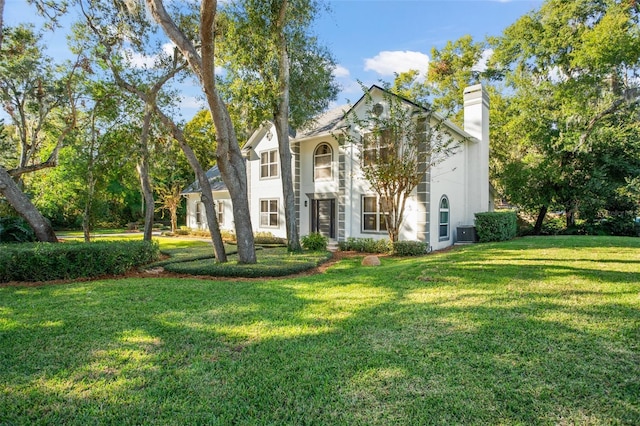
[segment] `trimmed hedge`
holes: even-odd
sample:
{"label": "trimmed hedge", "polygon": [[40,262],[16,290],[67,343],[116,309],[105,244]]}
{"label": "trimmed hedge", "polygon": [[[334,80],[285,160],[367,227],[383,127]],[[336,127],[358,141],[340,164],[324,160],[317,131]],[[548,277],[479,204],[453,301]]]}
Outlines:
{"label": "trimmed hedge", "polygon": [[513,211],[506,211],[504,212],[488,212],[475,214],[475,223],[476,233],[480,242],[505,241],[515,238],[517,231],[517,214]]}
{"label": "trimmed hedge", "polygon": [[302,253],[289,253],[285,247],[261,250],[257,264],[240,264],[234,261],[226,263],[216,263],[211,259],[203,259],[194,261],[176,262],[164,265],[165,271],[194,275],[200,275],[224,277],[243,277],[250,278],[287,276],[309,270],[332,258],[332,252],[306,251]]}
{"label": "trimmed hedge", "polygon": [[345,241],[339,242],[339,249],[342,251],[352,251],[368,253],[390,253],[393,249],[391,242],[387,238],[376,240],[372,238],[358,238],[350,237]]}
{"label": "trimmed hedge", "polygon": [[393,254],[399,256],[418,256],[426,254],[428,251],[429,245],[426,243],[418,241],[398,241],[393,243]]}
{"label": "trimmed hedge", "polygon": [[157,242],[140,241],[101,241],[91,243],[77,242],[53,243],[28,243],[17,245],[3,245],[0,251],[0,282],[17,281],[41,281],[122,274],[134,267],[153,262],[159,258],[159,248]]}

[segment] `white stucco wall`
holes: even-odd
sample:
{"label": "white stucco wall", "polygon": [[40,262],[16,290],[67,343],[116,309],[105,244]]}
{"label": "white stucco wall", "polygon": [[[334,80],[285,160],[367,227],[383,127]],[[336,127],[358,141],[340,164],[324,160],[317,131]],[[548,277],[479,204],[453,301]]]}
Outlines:
{"label": "white stucco wall", "polygon": [[[192,193],[185,196],[187,205],[186,222],[186,226],[190,229],[196,230],[200,229],[204,230],[208,229],[204,208],[202,205],[202,222],[198,225],[196,216],[197,209],[196,204],[200,202],[200,194]],[[219,224],[220,229],[223,230],[235,231],[235,226],[233,220],[233,214],[231,200],[227,191],[214,191],[213,196],[215,202],[222,202],[224,206],[223,222]]]}
{"label": "white stucco wall", "polygon": [[[250,181],[249,186],[249,205],[251,216],[252,226],[255,232],[268,232],[279,238],[286,238],[286,226],[284,214],[282,183],[280,175],[279,154],[278,157],[278,177],[260,178],[260,171],[261,164],[260,157],[263,152],[270,151],[278,148],[278,138],[274,127],[270,124],[270,129],[254,146],[247,164],[247,174]],[[263,200],[270,200],[272,199],[278,200],[278,226],[274,227],[270,226],[262,226],[260,222],[260,202]]]}

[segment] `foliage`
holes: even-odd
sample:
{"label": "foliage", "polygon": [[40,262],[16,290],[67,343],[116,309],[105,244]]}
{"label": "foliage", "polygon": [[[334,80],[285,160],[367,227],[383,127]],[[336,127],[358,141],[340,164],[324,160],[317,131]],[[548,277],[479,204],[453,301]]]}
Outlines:
{"label": "foliage", "polygon": [[237,255],[230,255],[228,263],[215,263],[210,259],[182,262],[172,262],[163,267],[168,271],[185,274],[227,277],[244,277],[248,278],[267,277],[277,277],[295,274],[309,270],[317,266],[331,257],[331,253],[318,251],[307,251],[300,253],[291,253],[285,247],[264,249],[258,251],[259,256],[257,264],[244,264],[237,262]]}
{"label": "foliage", "polygon": [[631,196],[626,190],[629,180],[640,174],[640,140],[637,129],[637,116],[639,108],[638,81],[634,76],[640,71],[640,51],[639,10],[634,2],[576,0],[571,2],[548,0],[538,9],[522,17],[491,42],[494,52],[488,64],[504,77],[506,98],[499,114],[492,117],[492,155],[495,159],[493,172],[501,190],[511,202],[529,211],[561,210],[565,212],[566,226],[572,227],[580,217],[594,225],[606,216],[637,210],[638,192]]}
{"label": "foliage", "polygon": [[185,184],[184,182],[174,182],[169,186],[164,186],[160,185],[156,187],[159,197],[157,210],[168,211],[170,215],[171,223],[171,231],[176,232],[178,228],[177,221],[177,213],[182,201],[181,191]]}
{"label": "foliage", "polygon": [[144,241],[103,241],[92,243],[84,243],[72,242],[60,244],[40,243],[13,245],[5,245],[0,252],[0,282],[15,281],[42,281],[122,274],[134,267],[149,263],[157,259],[159,254],[158,244]]}
{"label": "foliage", "polygon": [[257,424],[388,425],[447,424],[637,424],[638,410],[640,279],[637,263],[640,238],[532,237],[500,243],[472,245],[420,258],[389,258],[378,268],[361,268],[359,258],[346,258],[319,275],[256,281],[159,278],[103,280],[49,286],[0,288],[2,344],[0,348],[0,411],[6,424]]}
{"label": "foliage", "polygon": [[429,246],[427,243],[419,241],[397,241],[393,243],[393,249],[392,254],[399,256],[420,256],[425,254],[428,252]]}
{"label": "foliage", "polygon": [[388,253],[392,251],[393,247],[391,242],[387,239],[360,238],[349,237],[344,241],[338,242],[340,251],[352,251],[368,253]]}
{"label": "foliage", "polygon": [[301,239],[302,247],[307,250],[314,251],[327,251],[328,238],[320,233],[314,232],[307,235],[304,235]]}
{"label": "foliage", "polygon": [[506,241],[514,238],[517,234],[517,213],[514,211],[505,211],[501,212],[484,212],[475,214],[475,227],[479,242]]}
{"label": "foliage", "polygon": [[36,240],[34,232],[27,222],[21,217],[8,216],[6,217],[0,217],[0,243],[15,243],[32,242]]}
{"label": "foliage", "polygon": [[238,128],[245,131],[255,129],[266,120],[273,120],[280,98],[279,36],[282,31],[286,40],[290,71],[290,126],[296,130],[326,109],[331,101],[336,97],[339,89],[334,79],[335,60],[330,52],[313,34],[312,25],[323,9],[323,2],[315,0],[287,0],[284,27],[278,28],[278,14],[282,1],[243,0],[229,3],[221,12],[219,25],[225,29],[224,36],[219,41],[219,54],[226,72],[222,79],[221,90],[228,102],[231,114]]}
{"label": "foliage", "polygon": [[[406,202],[420,182],[425,180],[429,170],[453,154],[460,143],[443,127],[443,121],[427,107],[415,104],[385,89],[375,86],[370,89],[364,88],[364,116],[360,117],[354,109],[346,118],[348,125],[343,132],[344,142],[356,146],[360,169],[364,179],[379,198],[379,209],[385,222],[390,241],[394,242],[398,240],[404,216]],[[386,111],[382,112],[377,109],[383,104],[374,100],[374,95],[380,95]]]}

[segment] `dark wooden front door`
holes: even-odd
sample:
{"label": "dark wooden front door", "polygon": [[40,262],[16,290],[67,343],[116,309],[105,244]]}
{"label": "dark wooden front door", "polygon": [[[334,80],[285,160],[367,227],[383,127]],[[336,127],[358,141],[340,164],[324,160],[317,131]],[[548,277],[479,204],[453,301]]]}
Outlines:
{"label": "dark wooden front door", "polygon": [[311,232],[317,232],[329,238],[335,238],[335,199],[324,199],[320,200],[311,200],[311,205],[312,207],[311,212],[312,216],[311,221]]}

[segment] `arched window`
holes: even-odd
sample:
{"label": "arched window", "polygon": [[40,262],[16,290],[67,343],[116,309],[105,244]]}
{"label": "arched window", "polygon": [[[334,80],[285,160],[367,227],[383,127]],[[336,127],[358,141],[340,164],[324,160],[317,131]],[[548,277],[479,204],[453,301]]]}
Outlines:
{"label": "arched window", "polygon": [[333,154],[332,149],[330,145],[326,143],[322,143],[318,145],[314,152],[314,180],[330,180],[333,178],[332,171],[332,158]]}
{"label": "arched window", "polygon": [[449,201],[446,195],[443,195],[440,200],[439,209],[439,237],[440,241],[449,239],[450,231],[450,212]]}

